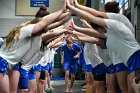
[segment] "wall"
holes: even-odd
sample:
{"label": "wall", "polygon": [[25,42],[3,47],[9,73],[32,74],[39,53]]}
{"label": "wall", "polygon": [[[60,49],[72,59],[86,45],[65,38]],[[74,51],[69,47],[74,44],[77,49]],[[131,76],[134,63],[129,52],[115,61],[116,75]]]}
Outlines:
{"label": "wall", "polygon": [[27,21],[28,20],[32,18],[32,16],[15,16],[15,0],[0,0],[0,37],[5,36],[8,34],[11,29],[19,24]]}
{"label": "wall", "polygon": [[[17,15],[25,15],[23,14],[28,15],[35,15],[37,10],[38,10],[38,7],[30,7],[30,0],[18,0],[16,1],[17,5],[16,11]],[[57,11],[63,7],[63,2],[60,0],[49,0],[49,4],[48,11],[51,13],[55,12],[56,11]]]}
{"label": "wall", "polygon": [[[16,16],[15,12],[16,13],[15,9],[16,11],[16,0],[0,0],[0,37],[3,37],[7,35],[12,28],[20,24],[29,20],[33,18],[33,16]],[[49,11],[55,12],[55,11],[59,10],[62,6],[62,2],[59,1],[61,1],[62,0],[52,0],[54,1],[50,2],[50,7]],[[79,17],[78,19],[75,15],[74,18],[76,24],[80,24]],[[24,0],[19,0],[23,2]],[[25,0],[27,1],[28,1],[30,0]],[[57,2],[53,2],[56,1],[57,1]],[[57,3],[59,2],[60,2],[61,3]],[[26,7],[25,5],[24,7]],[[23,4],[24,6],[24,3]]]}

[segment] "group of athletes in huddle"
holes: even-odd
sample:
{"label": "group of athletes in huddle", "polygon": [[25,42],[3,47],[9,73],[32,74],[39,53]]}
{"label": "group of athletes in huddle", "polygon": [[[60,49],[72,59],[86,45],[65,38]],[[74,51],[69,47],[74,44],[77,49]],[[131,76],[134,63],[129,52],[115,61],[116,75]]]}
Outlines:
{"label": "group of athletes in huddle", "polygon": [[[0,93],[17,93],[17,89],[19,93],[44,93],[46,87],[52,89],[50,82],[50,78],[52,74],[52,68],[55,51],[55,47],[60,47],[61,57],[61,63],[64,67],[65,75],[66,93],[69,93],[69,85],[68,87],[69,79],[69,73],[71,76],[70,92],[73,92],[73,87],[77,65],[78,60],[82,64],[84,72],[86,73],[87,89],[87,93],[105,93],[105,79],[108,93],[116,93],[116,82],[118,82],[119,87],[122,93],[139,93],[139,81],[140,73],[139,75],[140,61],[140,47],[134,36],[134,29],[132,25],[128,19],[123,15],[119,13],[119,4],[116,2],[110,2],[106,3],[105,8],[105,12],[101,12],[91,8],[78,4],[77,0],[63,0],[64,4],[63,8],[58,11],[54,13],[49,14],[46,10],[42,5],[36,14],[34,19],[18,26],[12,29],[12,30],[6,37],[2,46],[0,50]],[[75,24],[73,19],[70,19],[72,13],[76,14],[79,17],[83,27],[80,27]],[[88,22],[92,22],[91,26]],[[72,42],[76,41],[77,43]]]}

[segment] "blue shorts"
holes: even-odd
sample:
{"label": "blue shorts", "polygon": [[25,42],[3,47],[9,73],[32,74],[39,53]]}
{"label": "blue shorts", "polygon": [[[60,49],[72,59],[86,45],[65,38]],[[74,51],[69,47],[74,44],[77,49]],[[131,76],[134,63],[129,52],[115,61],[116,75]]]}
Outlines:
{"label": "blue shorts", "polygon": [[36,79],[36,66],[33,66],[30,70],[28,76],[29,74],[29,80]]}
{"label": "blue shorts", "polygon": [[64,64],[64,71],[70,70],[69,71],[71,72],[69,73],[76,74],[77,66],[77,64],[73,64],[66,62]]}
{"label": "blue shorts", "polygon": [[1,57],[0,58],[0,73],[3,74],[8,74],[8,62],[4,59]]}
{"label": "blue shorts", "polygon": [[49,63],[47,64],[45,69],[48,70],[50,69],[51,63]]}
{"label": "blue shorts", "polygon": [[49,74],[52,75],[53,73],[53,65],[52,67],[53,63],[52,62],[50,63]]}
{"label": "blue shorts", "polygon": [[93,68],[92,72],[94,76],[97,76],[107,73],[107,69],[105,65],[102,63]]}
{"label": "blue shorts", "polygon": [[110,74],[116,73],[116,69],[114,65],[112,64],[108,66],[107,67],[107,73]]}
{"label": "blue shorts", "polygon": [[13,70],[19,71],[21,66],[21,63],[17,63],[12,69]]}
{"label": "blue shorts", "polygon": [[85,73],[86,71],[86,63],[82,63],[81,66],[82,64],[82,69]]}
{"label": "blue shorts", "polygon": [[19,90],[20,89],[28,89],[28,81],[29,79],[28,78],[20,77],[18,85]]}
{"label": "blue shorts", "polygon": [[42,72],[41,71],[41,65],[40,64],[36,66],[36,71]]}
{"label": "blue shorts", "polygon": [[28,89],[28,79],[29,81],[28,71],[21,68],[20,69],[20,77],[18,87],[20,89]]}
{"label": "blue shorts", "polygon": [[140,68],[140,50],[139,50],[135,52],[129,59],[127,63],[128,65],[128,74],[130,74],[136,70],[136,69]]}
{"label": "blue shorts", "polygon": [[41,71],[46,71],[48,67],[47,68],[47,64],[46,66],[41,66]]}
{"label": "blue shorts", "polygon": [[85,72],[92,72],[93,68],[91,64],[89,64],[85,66]]}
{"label": "blue shorts", "polygon": [[127,67],[123,64],[125,63],[120,63],[115,65],[116,69],[116,74],[118,72],[127,71]]}

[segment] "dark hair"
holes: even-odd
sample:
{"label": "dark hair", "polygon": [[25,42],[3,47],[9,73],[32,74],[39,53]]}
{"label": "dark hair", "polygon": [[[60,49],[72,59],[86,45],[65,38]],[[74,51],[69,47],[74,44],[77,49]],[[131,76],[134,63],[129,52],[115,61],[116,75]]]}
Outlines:
{"label": "dark hair", "polygon": [[109,2],[105,4],[105,8],[104,6],[106,12],[119,13],[120,9],[119,8],[119,3],[115,1],[113,2]]}
{"label": "dark hair", "polygon": [[37,12],[35,16],[36,17],[43,17],[49,14],[49,12],[48,12],[46,7],[44,6],[40,6],[40,8]]}
{"label": "dark hair", "polygon": [[70,39],[66,39],[66,44],[72,44],[74,42]]}
{"label": "dark hair", "polygon": [[98,30],[96,29],[103,27],[91,22],[90,24],[92,27],[92,28]]}

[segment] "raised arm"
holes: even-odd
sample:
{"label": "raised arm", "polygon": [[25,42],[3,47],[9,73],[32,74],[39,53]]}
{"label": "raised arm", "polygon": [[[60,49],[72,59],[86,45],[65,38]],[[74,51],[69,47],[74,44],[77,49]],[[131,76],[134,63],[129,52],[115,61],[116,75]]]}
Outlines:
{"label": "raised arm", "polygon": [[55,28],[63,24],[70,18],[71,14],[72,13],[69,12],[65,13],[65,17],[64,17],[60,20],[58,20],[58,21],[51,24],[46,27],[45,29],[48,30]]}
{"label": "raised arm", "polygon": [[63,66],[64,60],[64,52],[61,51],[60,53],[61,57],[61,63]]}
{"label": "raised arm", "polygon": [[48,15],[43,17],[40,22],[36,23],[33,29],[32,34],[33,35],[39,32],[42,32],[43,34],[43,31],[45,28],[46,27],[57,20],[62,13],[65,12],[66,5],[64,3],[64,7],[60,10],[59,11]]}
{"label": "raised arm", "polygon": [[61,45],[65,43],[63,41],[59,41],[59,42],[52,46],[52,48],[57,48]]}
{"label": "raised arm", "polygon": [[64,33],[69,33],[71,32],[67,29],[65,29],[61,27],[62,28],[57,28],[49,31],[42,35],[42,41],[44,41],[50,39],[54,37],[58,37],[60,35]]}
{"label": "raised arm", "polygon": [[48,47],[50,48],[54,48],[52,47],[57,43],[62,40],[63,37],[61,36],[57,38],[56,39],[49,43]]}
{"label": "raised arm", "polygon": [[83,20],[84,21],[83,25],[84,24],[83,26],[89,27],[87,28],[79,27],[74,24],[74,21],[71,22],[72,26],[73,29],[78,32],[85,34],[89,36],[96,37],[105,37],[105,35],[98,31],[97,31],[94,29],[87,23]]}
{"label": "raised arm", "polygon": [[98,38],[92,37],[78,32],[75,32],[74,30],[73,35],[73,36],[76,41],[80,41],[92,43],[97,43],[98,42]]}
{"label": "raised arm", "polygon": [[70,4],[69,0],[67,0],[67,7],[73,12],[80,17],[86,20],[94,23],[101,26],[106,27],[107,27],[105,22],[102,18],[96,17],[93,15],[85,11],[79,9],[75,7]]}
{"label": "raised arm", "polygon": [[74,38],[79,41],[91,43],[96,44],[102,48],[106,47],[105,46],[104,47],[105,43],[103,39],[102,39],[89,36],[85,35],[81,35],[80,33],[75,33],[75,37]]}
{"label": "raised arm", "polygon": [[74,3],[75,7],[79,8],[81,10],[86,11],[91,14],[95,16],[99,16],[103,18],[108,18],[107,14],[104,12],[99,11],[92,8],[81,5],[76,1],[78,0],[74,0]]}
{"label": "raised arm", "polygon": [[60,20],[67,16],[67,15],[71,14],[71,12],[67,10],[65,13],[61,14],[57,20]]}

